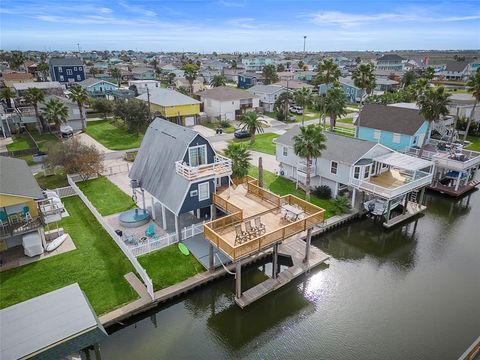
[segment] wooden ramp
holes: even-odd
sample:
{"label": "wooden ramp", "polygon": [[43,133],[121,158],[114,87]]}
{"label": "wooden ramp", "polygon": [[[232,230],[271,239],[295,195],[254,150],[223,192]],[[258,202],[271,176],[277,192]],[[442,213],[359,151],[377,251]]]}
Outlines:
{"label": "wooden ramp", "polygon": [[242,293],[241,297],[235,299],[236,303],[242,308],[244,308],[257,300],[283,286],[312,268],[326,261],[330,257],[319,249],[312,246],[310,248],[310,258],[308,263],[304,263],[303,260],[305,256],[305,249],[306,245],[300,236],[295,236],[285,241],[279,247],[279,256],[290,256],[294,265],[278,274],[276,279],[270,278]]}
{"label": "wooden ramp", "polygon": [[408,201],[407,205],[407,209],[405,213],[397,216],[383,223],[384,228],[390,228],[416,215],[425,211],[427,207],[410,201]]}

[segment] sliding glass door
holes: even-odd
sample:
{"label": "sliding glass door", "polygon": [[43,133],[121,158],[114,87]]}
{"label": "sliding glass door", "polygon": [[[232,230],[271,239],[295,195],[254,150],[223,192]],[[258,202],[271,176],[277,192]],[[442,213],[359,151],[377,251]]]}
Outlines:
{"label": "sliding glass door", "polygon": [[206,145],[201,145],[199,146],[190,147],[189,150],[189,165],[192,166],[197,166],[201,165],[206,164]]}

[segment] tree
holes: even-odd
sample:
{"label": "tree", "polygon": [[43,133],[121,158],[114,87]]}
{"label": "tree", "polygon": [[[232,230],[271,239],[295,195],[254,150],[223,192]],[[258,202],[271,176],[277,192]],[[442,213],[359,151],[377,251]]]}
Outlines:
{"label": "tree", "polygon": [[403,87],[405,87],[411,85],[417,80],[417,76],[415,72],[413,70],[409,70],[405,72],[402,78],[402,83]]}
{"label": "tree", "polygon": [[270,65],[265,65],[262,70],[262,74],[264,78],[264,84],[267,85],[271,84],[277,81],[278,81],[278,77],[276,69],[274,65],[272,64],[268,64]]}
{"label": "tree", "polygon": [[93,67],[92,66],[89,70],[89,74],[93,77],[95,78],[95,76],[99,74],[99,70],[97,68]]}
{"label": "tree", "polygon": [[423,77],[430,81],[433,80],[434,76],[435,76],[435,72],[434,68],[433,68],[429,66],[422,72],[422,77]]}
{"label": "tree", "polygon": [[22,53],[23,52],[16,51],[14,52],[13,52],[11,57],[9,63],[10,68],[14,70],[19,70],[21,66],[25,61],[25,59]]}
{"label": "tree", "polygon": [[476,108],[477,105],[480,100],[480,73],[478,70],[475,74],[470,77],[466,85],[467,85],[468,91],[472,93],[472,94],[475,99],[474,105],[471,112],[469,117],[468,120],[463,140],[465,141],[468,135],[468,134],[472,120],[474,119],[474,115]]}
{"label": "tree", "polygon": [[86,119],[84,115],[84,111],[83,107],[84,105],[89,103],[89,97],[87,93],[85,88],[78,84],[73,84],[70,88],[70,93],[68,96],[69,99],[77,103],[82,121],[82,131],[85,131],[86,127]]}
{"label": "tree", "polygon": [[34,107],[35,113],[35,115],[40,126],[38,126],[44,130],[47,130],[47,126],[44,122],[39,113],[38,105],[43,102],[45,97],[43,91],[37,88],[29,88],[24,92],[24,97],[27,103]]}
{"label": "tree", "polygon": [[127,126],[127,123],[126,123],[128,115],[128,111],[129,107],[127,103],[127,101],[119,99],[114,101],[113,112],[115,117],[122,119],[125,126]]}
{"label": "tree", "polygon": [[301,59],[297,64],[298,68],[302,70],[303,70],[304,65],[305,65],[303,61]]}
{"label": "tree", "polygon": [[42,113],[43,117],[47,120],[48,124],[53,123],[59,126],[67,122],[68,116],[68,107],[64,103],[59,100],[55,98],[51,98],[51,99],[47,101],[42,109]]}
{"label": "tree", "polygon": [[114,105],[112,101],[104,98],[101,98],[97,99],[93,102],[92,107],[95,111],[102,114],[104,119],[113,112],[114,108]]}
{"label": "tree", "polygon": [[125,119],[128,130],[134,132],[137,136],[140,131],[144,130],[148,125],[150,119],[150,115],[149,110],[147,105],[144,101],[137,99],[129,99],[128,103],[126,115],[126,119]]}
{"label": "tree", "polygon": [[419,78],[410,85],[412,90],[413,90],[416,98],[417,99],[424,93],[428,90],[429,86],[429,82],[428,79],[422,77],[420,78]]}
{"label": "tree", "polygon": [[361,62],[361,59],[358,55],[355,59],[355,62],[358,66]]}
{"label": "tree", "polygon": [[121,78],[122,77],[120,69],[116,68],[117,67],[112,67],[109,71],[111,77],[117,81],[117,85],[120,86]]}
{"label": "tree", "polygon": [[75,138],[72,138],[63,142],[53,142],[48,148],[48,157],[46,161],[48,166],[54,167],[59,166],[63,167],[66,174],[79,174],[82,180],[87,180],[92,176],[97,175],[103,171],[103,167],[102,154],[93,145],[89,146],[83,144]]}
{"label": "tree", "polygon": [[331,84],[339,79],[341,72],[338,65],[334,64],[332,59],[326,59],[318,65],[318,73],[315,78],[315,85],[323,84],[327,84],[327,90]]}
{"label": "tree", "polygon": [[159,64],[157,59],[155,58],[154,57],[150,63],[150,65],[152,65],[155,71],[156,73],[158,69],[158,64]]}
{"label": "tree", "polygon": [[225,86],[226,82],[226,78],[222,75],[214,75],[210,83],[210,84],[212,87],[216,87]]}
{"label": "tree", "polygon": [[281,63],[277,65],[277,72],[283,72],[285,71],[285,67],[283,63],[282,65]]}
{"label": "tree", "polygon": [[230,143],[225,151],[225,155],[232,160],[232,176],[240,178],[248,175],[248,171],[250,164],[251,156],[249,151],[246,146],[245,146],[240,143]]}
{"label": "tree", "polygon": [[342,88],[337,84],[328,90],[324,102],[324,113],[330,117],[330,128],[332,131],[336,124],[336,119],[342,116],[347,114],[346,110],[347,100],[344,92]]}
{"label": "tree", "polygon": [[419,154],[419,157],[422,157],[427,138],[430,134],[432,123],[439,120],[441,116],[445,116],[449,113],[447,105],[449,104],[449,99],[448,101],[449,94],[445,91],[444,87],[440,87],[436,88],[431,88],[421,94],[416,104],[419,106],[419,112],[425,119],[428,123],[428,127],[424,138],[423,139],[421,147]]}
{"label": "tree", "polygon": [[236,69],[237,67],[237,61],[234,59],[232,59],[231,62],[231,67],[232,69]]}
{"label": "tree", "polygon": [[135,95],[136,98],[139,95],[137,86],[134,84],[133,84],[129,86],[129,90],[133,91]]}
{"label": "tree", "polygon": [[280,94],[277,98],[274,104],[274,109],[272,109],[276,112],[277,116],[277,119],[281,121],[287,121],[289,116],[289,111],[290,105],[294,100],[292,92],[288,91],[285,91]]}
{"label": "tree", "polygon": [[259,133],[263,133],[263,127],[262,125],[266,123],[265,121],[259,118],[257,113],[253,111],[251,111],[244,113],[241,117],[240,122],[242,125],[242,129],[246,129],[250,134],[250,142],[253,144],[255,141],[255,137],[257,132]]}
{"label": "tree", "polygon": [[306,177],[305,188],[307,201],[310,201],[310,193],[311,191],[310,186],[311,172],[312,160],[320,157],[323,150],[326,149],[326,138],[320,126],[313,124],[300,127],[300,133],[294,136],[294,151],[296,155],[306,160]]}
{"label": "tree", "polygon": [[[355,70],[352,74],[352,78],[356,87],[363,90],[361,98],[360,109],[361,110],[365,101],[374,89],[376,85],[376,82],[374,72],[374,66],[371,64],[360,64]],[[360,125],[360,115],[357,119],[357,136]]]}
{"label": "tree", "polygon": [[302,125],[304,125],[304,119],[306,108],[312,104],[312,95],[311,90],[306,88],[307,87],[302,87],[302,88],[295,91],[294,95],[295,103],[303,108],[302,117]]}
{"label": "tree", "polygon": [[37,72],[42,75],[40,76],[42,80],[43,81],[47,81],[48,74],[49,70],[49,65],[45,62],[41,62],[37,67]]}
{"label": "tree", "polygon": [[176,75],[176,74],[172,72],[173,73],[169,73],[168,76],[168,81],[170,85],[172,84],[174,79],[175,79]]}
{"label": "tree", "polygon": [[0,95],[0,97],[1,99],[6,101],[8,109],[12,107],[12,101],[10,101],[16,97],[16,93],[11,88],[7,87],[3,89]]}
{"label": "tree", "polygon": [[199,66],[196,64],[191,63],[187,63],[182,66],[182,69],[184,72],[185,77],[189,83],[190,87],[189,91],[191,95],[193,92],[193,84],[194,80],[198,77]]}
{"label": "tree", "polygon": [[180,86],[176,88],[176,91],[180,92],[180,93],[188,96],[190,94],[188,89],[182,86]]}

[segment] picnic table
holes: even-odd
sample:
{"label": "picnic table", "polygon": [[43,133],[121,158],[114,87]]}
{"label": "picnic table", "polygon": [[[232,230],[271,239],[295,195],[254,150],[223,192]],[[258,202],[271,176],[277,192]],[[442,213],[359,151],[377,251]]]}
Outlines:
{"label": "picnic table", "polygon": [[304,214],[304,210],[301,208],[296,207],[289,204],[285,204],[281,206],[283,207],[281,208],[285,210],[285,218],[287,218],[287,216],[289,213],[293,216],[291,217],[294,221],[298,220],[299,217]]}

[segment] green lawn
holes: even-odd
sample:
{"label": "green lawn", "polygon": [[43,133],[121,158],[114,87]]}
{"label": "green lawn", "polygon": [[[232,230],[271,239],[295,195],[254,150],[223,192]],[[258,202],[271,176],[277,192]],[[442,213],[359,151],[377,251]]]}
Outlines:
{"label": "green lawn", "polygon": [[252,150],[272,155],[275,155],[276,149],[276,144],[272,141],[280,135],[271,133],[265,133],[256,135],[256,139],[254,144],[250,144],[250,138],[244,139],[235,139],[231,142],[239,142],[243,144]]}
{"label": "green lawn", "polygon": [[44,176],[43,172],[36,174],[35,177],[38,183],[42,188],[52,189],[69,186],[68,185],[68,183],[66,175],[61,171],[59,171],[59,172],[53,175],[48,176]]}
{"label": "green lawn", "polygon": [[473,136],[469,136],[468,135],[467,140],[473,143],[467,147],[467,149],[475,151],[480,151],[480,137]]}
{"label": "green lawn", "polygon": [[99,177],[99,178],[76,183],[78,186],[92,203],[102,216],[106,216],[117,213],[122,212],[135,207],[135,204],[132,199],[114,184],[105,177]]}
{"label": "green lawn", "polygon": [[178,248],[177,244],[173,244],[169,246],[151,253],[141,256],[137,258],[140,263],[145,269],[153,281],[154,289],[156,291],[168,287],[191,277],[198,273],[205,271],[204,267],[191,254],[187,256],[183,255]]}
{"label": "green lawn", "polygon": [[32,133],[32,136],[35,140],[40,150],[41,151],[46,152],[48,149],[49,143],[51,143],[59,141],[57,137],[54,135],[50,133],[46,133],[40,134],[36,133]]}
{"label": "green lawn", "polygon": [[[281,196],[291,194],[303,199],[305,199],[305,192],[300,188],[296,189],[294,182],[283,177],[275,175],[276,174],[264,170],[264,185],[272,192],[276,194]],[[321,199],[317,197],[312,194],[310,202],[324,209],[325,209],[325,219],[326,219],[334,215],[334,206],[332,200],[327,200]],[[249,175],[258,178],[258,168],[250,165],[249,171]]]}
{"label": "green lawn", "polygon": [[10,151],[26,150],[34,147],[34,145],[29,138],[25,135],[15,135],[11,137],[13,141],[11,144],[6,145],[7,150]]}
{"label": "green lawn", "polygon": [[[307,108],[305,112],[305,121],[307,121],[320,118],[321,116],[317,111],[311,110]],[[302,115],[297,114],[289,113],[289,116],[294,116],[296,120],[292,121],[288,121],[291,122],[301,122],[302,120]],[[276,119],[277,119],[277,115],[276,112],[265,112],[264,114],[269,117]]]}
{"label": "green lawn", "polygon": [[[215,130],[220,127],[221,127],[219,123],[217,122],[206,122],[208,123],[203,123],[202,125],[208,128]],[[236,129],[232,126],[231,125],[228,127],[224,128],[222,127],[223,132],[228,133],[234,133]]]}
{"label": "green lawn", "polygon": [[346,118],[338,119],[337,122],[344,123],[352,124],[353,122],[353,118],[349,117]]}
{"label": "green lawn", "polygon": [[108,120],[98,120],[100,121],[89,122],[85,132],[110,150],[126,150],[140,147],[144,134],[141,133],[138,135],[129,132],[120,125],[116,125]]}
{"label": "green lawn", "polygon": [[[6,146],[8,151],[15,151],[24,150],[28,149],[35,148],[35,145],[31,139],[25,134],[15,135],[12,137],[13,141],[12,143]],[[32,133],[32,137],[34,138],[38,145],[40,151],[46,152],[48,148],[48,143],[59,141],[53,134],[48,133],[40,134],[36,133]],[[25,160],[29,166],[35,164],[32,159],[32,155],[19,155],[21,156],[16,156],[16,158]]]}
{"label": "green lawn", "polygon": [[62,199],[70,215],[62,220],[60,224],[73,239],[77,249],[63,254],[58,255],[0,273],[0,307],[3,308],[46,293],[77,282],[85,293],[97,314],[103,314],[138,298],[137,294],[123,277],[126,273],[134,271],[133,267],[114,242],[97,221],[79,197],[70,197]]}

